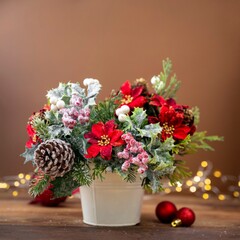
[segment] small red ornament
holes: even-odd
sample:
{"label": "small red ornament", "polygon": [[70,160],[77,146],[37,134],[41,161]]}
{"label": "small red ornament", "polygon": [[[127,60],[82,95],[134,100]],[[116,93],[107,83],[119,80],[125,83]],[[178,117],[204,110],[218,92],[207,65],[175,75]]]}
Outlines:
{"label": "small red ornament", "polygon": [[67,197],[65,197],[57,198],[53,199],[53,193],[51,189],[53,186],[54,185],[50,185],[44,192],[34,198],[30,203],[33,204],[40,203],[44,206],[54,207],[59,205],[60,203],[65,201]]}
{"label": "small red ornament", "polygon": [[160,222],[165,223],[171,223],[172,221],[175,217],[177,210],[176,206],[171,202],[169,201],[163,201],[158,204],[155,211],[156,215]]}
{"label": "small red ornament", "polygon": [[195,219],[195,213],[189,208],[184,207],[184,208],[179,209],[176,214],[174,221],[172,221],[171,225],[174,227],[182,226],[187,227],[191,226],[194,223]]}

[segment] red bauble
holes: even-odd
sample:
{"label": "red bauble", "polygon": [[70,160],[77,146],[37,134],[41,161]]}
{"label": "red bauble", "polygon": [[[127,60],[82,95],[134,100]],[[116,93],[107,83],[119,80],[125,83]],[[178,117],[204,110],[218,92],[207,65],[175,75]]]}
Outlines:
{"label": "red bauble", "polygon": [[172,226],[174,227],[181,226],[189,227],[190,226],[194,223],[195,219],[195,213],[189,208],[183,207],[185,208],[182,208],[177,211],[175,220],[172,222]]}
{"label": "red bauble", "polygon": [[34,198],[31,202],[31,204],[40,203],[44,206],[54,207],[59,205],[61,203],[65,201],[67,197],[65,197],[57,198],[53,199],[53,193],[51,189],[54,186],[50,185],[44,192]]}
{"label": "red bauble", "polygon": [[175,217],[177,210],[176,206],[171,202],[169,201],[163,201],[158,204],[155,211],[156,215],[160,222],[165,223],[171,223],[172,221]]}

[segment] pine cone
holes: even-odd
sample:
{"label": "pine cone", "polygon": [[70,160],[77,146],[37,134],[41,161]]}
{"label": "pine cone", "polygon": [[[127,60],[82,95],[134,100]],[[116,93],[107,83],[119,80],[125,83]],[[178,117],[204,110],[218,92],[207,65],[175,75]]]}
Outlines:
{"label": "pine cone", "polygon": [[185,110],[184,108],[184,118],[183,123],[189,126],[192,126],[194,122],[194,117],[193,113],[190,109],[186,108]]}
{"label": "pine cone", "polygon": [[34,160],[38,168],[44,172],[44,173],[53,177],[61,177],[66,173],[71,170],[72,167],[74,162],[75,156],[70,144],[63,141],[59,139],[52,139],[44,142],[40,144],[34,153]]}

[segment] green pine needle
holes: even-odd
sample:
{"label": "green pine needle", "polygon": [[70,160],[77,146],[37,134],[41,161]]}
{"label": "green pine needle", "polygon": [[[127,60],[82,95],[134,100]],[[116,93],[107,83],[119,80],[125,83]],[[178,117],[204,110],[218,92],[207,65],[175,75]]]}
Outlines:
{"label": "green pine needle", "polygon": [[[42,193],[48,186],[50,182],[50,176],[46,175],[44,175],[42,179],[38,181],[37,178],[32,180],[32,184],[33,184],[29,189],[29,194],[34,197],[34,198]],[[34,184],[34,181],[36,181],[36,184]]]}

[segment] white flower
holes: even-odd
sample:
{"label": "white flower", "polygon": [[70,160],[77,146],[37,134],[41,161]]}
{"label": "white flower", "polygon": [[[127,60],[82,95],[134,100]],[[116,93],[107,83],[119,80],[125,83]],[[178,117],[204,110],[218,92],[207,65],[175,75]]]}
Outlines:
{"label": "white flower", "polygon": [[56,107],[59,109],[61,109],[65,107],[65,102],[62,100],[58,100],[56,104]]}
{"label": "white flower", "polygon": [[125,122],[127,117],[127,115],[120,113],[118,117],[118,120],[121,122]]}
{"label": "white flower", "polygon": [[51,104],[51,110],[55,112],[56,111],[58,110],[56,105],[55,104]]}
{"label": "white flower", "polygon": [[57,101],[58,101],[57,97],[54,97],[54,96],[50,98],[50,104],[52,104],[56,105]]}
{"label": "white flower", "polygon": [[160,82],[160,80],[159,76],[153,76],[151,79],[151,83],[154,85],[159,82]]}
{"label": "white flower", "polygon": [[98,83],[100,82],[96,79],[91,78],[87,78],[83,80],[83,85],[86,86],[96,83]]}

